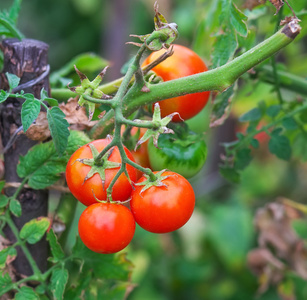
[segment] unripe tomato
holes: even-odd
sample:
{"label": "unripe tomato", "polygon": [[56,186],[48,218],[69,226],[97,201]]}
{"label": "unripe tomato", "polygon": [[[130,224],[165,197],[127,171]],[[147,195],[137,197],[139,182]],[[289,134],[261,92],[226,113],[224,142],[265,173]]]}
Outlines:
{"label": "unripe tomato", "polygon": [[125,248],[131,241],[134,235],[135,229],[135,222],[132,214],[128,208],[120,204],[110,203],[96,203],[91,205],[84,210],[80,217],[78,225],[78,229],[80,237],[84,244],[91,250],[95,252],[107,254],[111,253],[115,253]]}
{"label": "unripe tomato", "polygon": [[[134,191],[132,192],[130,204],[131,211],[137,224],[146,230],[155,233],[165,233],[175,231],[184,225],[190,218],[193,212],[195,204],[195,195],[191,184],[182,176],[176,173],[169,171],[165,171],[162,175],[168,177],[161,182],[166,186],[153,186],[142,192],[144,186],[140,185],[136,186]],[[137,182],[140,183],[146,180],[144,176]]]}
{"label": "unripe tomato", "polygon": [[[66,179],[68,187],[74,196],[82,203],[87,206],[97,202],[96,198],[100,200],[106,200],[106,191],[114,177],[118,173],[119,167],[107,169],[105,171],[105,179],[104,183],[98,173],[95,173],[91,178],[86,178],[91,168],[90,166],[78,161],[78,159],[89,159],[93,158],[92,152],[89,145],[92,144],[100,153],[111,141],[107,139],[100,139],[89,143],[81,147],[73,153],[68,162],[66,169]],[[130,182],[124,173],[119,176],[113,187],[112,194],[112,199],[116,201],[126,201],[130,196],[132,191],[132,187]],[[109,154],[108,161],[121,163],[121,157],[118,148],[114,147]],[[129,165],[127,165],[127,171],[132,182],[136,181],[136,169]],[[125,148],[125,152],[130,160],[135,161],[129,150]]]}
{"label": "unripe tomato", "polygon": [[[165,81],[172,80],[203,72],[208,70],[206,65],[198,55],[187,47],[174,44],[174,54],[152,69],[153,71]],[[161,111],[162,118],[177,111],[181,116],[175,115],[171,121],[180,122],[191,118],[200,112],[207,103],[211,92],[208,91],[204,92],[196,93],[168,99],[159,102]],[[145,66],[157,59],[165,51],[164,49],[159,51],[151,53],[146,59],[142,65]]]}

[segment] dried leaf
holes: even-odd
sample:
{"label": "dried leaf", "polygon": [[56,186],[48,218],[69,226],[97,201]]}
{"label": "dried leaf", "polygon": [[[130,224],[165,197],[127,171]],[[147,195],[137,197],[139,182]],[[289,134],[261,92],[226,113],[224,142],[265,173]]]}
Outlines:
{"label": "dried leaf", "polygon": [[282,6],[284,5],[284,2],[281,0],[269,0],[275,7],[276,9],[276,13],[274,14],[277,14]]}
{"label": "dried leaf", "polygon": [[265,3],[267,1],[265,0],[246,0],[246,1],[243,7],[249,9],[249,10],[253,10],[256,7]]}

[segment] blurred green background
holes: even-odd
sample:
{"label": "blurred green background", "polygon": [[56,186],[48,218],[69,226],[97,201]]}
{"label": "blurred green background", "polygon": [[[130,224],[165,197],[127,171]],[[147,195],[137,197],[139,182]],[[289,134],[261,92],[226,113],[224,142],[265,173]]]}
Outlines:
{"label": "blurred green background", "polygon": [[[195,212],[192,218],[183,228],[172,234],[156,235],[146,232],[138,227],[132,243],[128,248],[128,258],[136,265],[131,279],[136,286],[128,297],[129,300],[247,300],[251,299],[268,300],[280,299],[275,287],[270,287],[263,295],[257,295],[258,280],[247,267],[246,258],[249,251],[257,246],[257,233],[252,225],[256,209],[282,196],[301,202],[306,202],[306,177],[307,165],[294,157],[290,162],[284,162],[274,157],[269,153],[265,142],[254,154],[255,158],[249,167],[244,171],[240,185],[230,184],[218,174],[218,165],[223,149],[221,143],[233,141],[235,137],[238,116],[253,107],[260,101],[276,101],[276,94],[269,84],[241,80],[239,84],[239,89],[234,99],[233,113],[224,126],[209,131],[208,124],[210,105],[196,119],[189,122],[194,129],[205,130],[209,149],[208,161],[201,173],[190,180],[195,189],[197,200]],[[120,70],[124,63],[136,52],[136,47],[124,43],[133,40],[128,34],[146,34],[153,30],[153,0],[114,0],[110,1],[92,0],[23,0],[18,26],[27,38],[42,40],[50,45],[49,55],[51,71],[57,70],[75,56],[85,52],[94,52],[109,61],[111,67],[108,72],[107,79],[113,79],[121,76]],[[160,3],[160,10],[169,22],[177,22],[180,35],[178,42],[194,49],[210,67],[211,55],[215,32],[210,32],[208,22],[214,0],[164,0]],[[269,36],[274,32],[276,20],[275,8],[268,2],[252,13],[245,11],[250,16],[248,40],[251,46]],[[280,53],[277,57],[279,61],[285,64],[290,72],[307,77],[306,38],[299,37],[296,41]],[[294,275],[296,299],[307,299],[307,283]],[[306,7],[306,0],[296,1],[290,1],[297,12]],[[12,1],[1,0],[0,9],[11,6]],[[242,6],[245,1],[236,1],[238,7],[244,11]],[[286,98],[294,97],[293,93],[284,92]],[[299,16],[306,24],[306,15]],[[289,14],[289,9],[285,8],[284,13]]]}

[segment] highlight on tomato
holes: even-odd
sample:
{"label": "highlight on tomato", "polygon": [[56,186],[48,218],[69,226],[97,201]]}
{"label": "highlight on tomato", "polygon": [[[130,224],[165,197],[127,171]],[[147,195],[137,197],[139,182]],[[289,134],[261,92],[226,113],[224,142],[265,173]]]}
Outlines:
{"label": "highlight on tomato", "polygon": [[134,235],[135,229],[135,222],[132,214],[128,208],[121,204],[113,203],[95,203],[86,208],[81,215],[78,224],[78,229],[80,238],[87,247],[94,252],[106,254],[115,253],[125,248],[131,241]]}
{"label": "highlight on tomato", "polygon": [[[142,191],[145,185],[136,185],[135,190],[132,192],[130,204],[131,211],[137,224],[144,229],[150,232],[157,233],[166,233],[174,231],[183,226],[190,218],[193,212],[195,204],[195,195],[191,185],[182,175],[169,171],[164,171],[161,176],[164,177],[161,186],[152,186]],[[136,184],[144,183],[147,178],[144,175]],[[156,174],[159,172],[153,172]]]}
{"label": "highlight on tomato", "polygon": [[[100,166],[94,166],[88,165],[93,162],[93,151],[90,147],[94,147],[99,152],[103,150],[111,141],[108,139],[100,139],[91,142],[81,147],[72,154],[67,164],[66,171],[66,178],[67,184],[72,194],[82,203],[87,206],[98,202],[96,199],[101,200],[107,200],[107,195],[106,191],[114,177],[120,168],[121,158],[118,148],[114,147],[108,152],[108,156],[105,163]],[[130,181],[125,174],[121,174],[114,184],[111,195],[113,200],[118,201],[125,201],[130,197],[132,190],[131,181],[136,182],[136,169],[127,164],[126,166]],[[125,152],[130,160],[135,161],[130,151],[125,147]],[[105,164],[117,163],[117,167],[103,169]]]}
{"label": "highlight on tomato", "polygon": [[[203,60],[193,51],[187,47],[176,44],[173,45],[174,54],[153,68],[152,70],[165,81],[168,81],[207,71],[208,69]],[[172,113],[176,112],[180,113],[180,117],[177,115],[173,117],[172,121],[177,122],[190,119],[201,111],[207,103],[210,95],[209,91],[204,92],[189,94],[164,100],[159,102],[161,111],[162,118]],[[145,60],[142,66],[145,66],[154,61],[166,51],[165,49],[151,53]]]}

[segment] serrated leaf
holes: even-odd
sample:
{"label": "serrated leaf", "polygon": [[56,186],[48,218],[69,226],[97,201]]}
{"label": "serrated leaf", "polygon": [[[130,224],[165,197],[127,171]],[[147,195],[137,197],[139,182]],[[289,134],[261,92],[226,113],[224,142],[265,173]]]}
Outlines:
{"label": "serrated leaf", "polygon": [[43,217],[39,219],[34,219],[26,223],[22,228],[20,232],[20,237],[21,239],[25,239],[29,244],[34,244],[38,242],[43,236],[46,232],[50,225],[50,221],[47,217]]}
{"label": "serrated leaf", "polygon": [[221,166],[219,169],[220,174],[225,178],[230,181],[234,183],[239,183],[240,181],[240,174],[233,168],[225,166]]}
{"label": "serrated leaf", "polygon": [[210,123],[210,127],[214,127],[222,125],[225,121],[229,115],[233,97],[236,89],[236,84],[230,87],[225,91],[216,97],[214,101],[211,116]]}
{"label": "serrated leaf", "polygon": [[240,170],[241,170],[247,167],[251,161],[252,160],[251,149],[247,148],[243,149],[241,149],[236,152],[235,159],[235,169]]}
{"label": "serrated leaf", "polygon": [[66,269],[62,269],[58,268],[56,269],[54,269],[51,276],[51,281],[50,285],[51,291],[54,297],[54,299],[59,300],[63,299],[64,290],[68,280],[68,272]]}
{"label": "serrated leaf", "polygon": [[239,35],[246,37],[248,33],[247,24],[246,26],[247,17],[238,9],[236,5],[232,2],[232,4],[230,10],[230,21],[233,26]]}
{"label": "serrated leaf", "polygon": [[98,278],[111,279],[125,281],[129,280],[133,268],[133,264],[127,259],[125,253],[119,254],[115,254],[103,255],[92,251],[87,248],[83,243],[80,238],[77,238],[76,243],[72,251],[77,258],[82,260],[84,263],[83,271],[85,272],[91,270],[92,270],[94,277]]}
{"label": "serrated leaf", "polygon": [[214,44],[214,49],[212,55],[212,68],[215,68],[223,65],[227,63],[233,56],[237,48],[238,44],[235,32],[233,30],[229,29],[228,30],[225,34],[220,34],[217,38],[215,43]]}
{"label": "serrated leaf", "polygon": [[65,118],[65,114],[64,113],[59,107],[55,106],[48,110],[47,111],[47,118],[51,135],[53,139],[54,144],[57,151],[60,156],[63,154],[67,146],[69,134],[69,124]]}
{"label": "serrated leaf", "polygon": [[10,89],[11,90],[15,88],[19,85],[20,79],[19,77],[14,74],[13,74],[6,72],[6,75]]}
{"label": "serrated leaf", "polygon": [[26,132],[31,125],[36,119],[37,118],[41,108],[41,102],[35,99],[33,100],[27,100],[22,104],[21,115],[21,119],[23,127],[24,132]]}
{"label": "serrated leaf", "polygon": [[14,21],[16,25],[17,21],[19,14],[21,6],[21,2],[23,1],[20,0],[14,0],[13,4],[12,5],[9,10],[9,18],[13,21]]}
{"label": "serrated leaf", "polygon": [[272,117],[270,118],[275,118],[279,113],[281,110],[281,106],[279,105],[273,105],[268,107],[266,112],[268,116]]}
{"label": "serrated leaf", "polygon": [[12,214],[16,216],[16,217],[20,217],[22,213],[22,210],[21,205],[19,201],[15,199],[12,199],[9,204],[9,208]]}
{"label": "serrated leaf", "polygon": [[279,158],[285,160],[289,160],[291,157],[291,153],[292,151],[289,139],[285,136],[284,135],[280,135],[272,134],[268,144],[270,152],[273,154],[274,154]]}
{"label": "serrated leaf", "polygon": [[49,242],[52,255],[54,259],[52,260],[55,262],[59,261],[65,257],[65,255],[60,244],[58,243],[57,238],[53,230],[52,229],[48,232],[47,237],[47,239]]}
{"label": "serrated leaf", "polygon": [[5,207],[8,203],[9,202],[9,198],[6,196],[2,194],[0,194],[0,208],[1,208]]}
{"label": "serrated leaf", "polygon": [[294,130],[298,128],[298,127],[297,123],[293,117],[288,117],[284,119],[283,118],[282,125],[283,127],[288,130]]}
{"label": "serrated leaf", "polygon": [[12,282],[12,280],[8,273],[3,274],[3,272],[0,276],[0,289],[3,289],[10,285]]}
{"label": "serrated leaf", "polygon": [[262,113],[260,109],[258,108],[253,108],[253,109],[247,112],[241,116],[240,115],[239,121],[242,122],[251,122],[256,121],[262,118]]}
{"label": "serrated leaf", "polygon": [[7,247],[0,251],[0,266],[5,264],[8,256],[16,256],[17,254],[17,252],[15,248],[11,247]]}
{"label": "serrated leaf", "polygon": [[16,300],[26,300],[24,299],[31,300],[38,300],[40,299],[38,295],[32,288],[25,286],[24,286],[20,288],[18,293],[16,294],[15,299]]}
{"label": "serrated leaf", "polygon": [[60,177],[60,173],[65,172],[66,165],[71,155],[81,146],[91,141],[83,132],[77,131],[71,131],[68,141],[68,145],[64,156],[59,157],[52,141],[35,145],[35,146],[30,149],[25,156],[21,156],[19,164],[17,166],[17,175],[22,178],[27,177],[29,178],[28,185],[35,189],[43,189],[55,183]]}
{"label": "serrated leaf", "polygon": [[0,103],[4,102],[9,96],[9,93],[5,92],[7,91],[1,90],[0,93]]}

